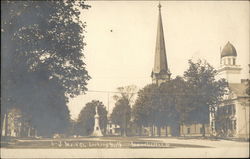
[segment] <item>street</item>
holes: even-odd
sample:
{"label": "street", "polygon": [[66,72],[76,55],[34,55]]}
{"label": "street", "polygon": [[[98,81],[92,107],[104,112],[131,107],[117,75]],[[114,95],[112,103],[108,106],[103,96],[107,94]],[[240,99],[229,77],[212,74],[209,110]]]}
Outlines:
{"label": "street", "polygon": [[[110,149],[64,149],[22,149],[11,149],[1,148],[1,158],[47,158],[45,157],[54,158],[84,158],[98,158],[102,157],[107,158],[112,158],[116,157],[123,158],[165,158],[182,157],[197,158],[195,157],[204,158],[227,157],[249,157],[249,142],[241,142],[225,140],[215,141],[211,140],[197,139],[190,139],[168,138],[151,138],[150,140],[158,140],[175,145],[185,145],[183,146],[177,146],[173,148],[142,148],[130,149],[126,148]],[[197,146],[201,146],[200,148],[190,146],[190,145]],[[145,139],[147,140],[150,138]],[[143,138],[140,139],[143,140]]]}

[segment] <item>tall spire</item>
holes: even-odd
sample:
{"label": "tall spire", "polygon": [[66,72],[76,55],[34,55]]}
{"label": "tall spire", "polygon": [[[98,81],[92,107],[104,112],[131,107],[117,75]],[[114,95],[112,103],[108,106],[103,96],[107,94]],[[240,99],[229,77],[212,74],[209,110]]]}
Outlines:
{"label": "tall spire", "polygon": [[166,52],[165,45],[164,34],[162,21],[161,12],[161,4],[159,3],[158,7],[159,11],[158,16],[158,23],[157,30],[156,45],[155,52],[154,67],[151,76],[154,84],[155,82],[158,86],[161,83],[169,80],[171,75],[168,68]]}

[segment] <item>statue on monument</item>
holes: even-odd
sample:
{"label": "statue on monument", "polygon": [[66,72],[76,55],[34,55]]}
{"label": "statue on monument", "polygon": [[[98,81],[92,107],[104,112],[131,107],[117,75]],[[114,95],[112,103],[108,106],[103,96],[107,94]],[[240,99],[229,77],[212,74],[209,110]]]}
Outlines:
{"label": "statue on monument", "polygon": [[99,116],[97,107],[96,105],[95,114],[95,119],[94,128],[92,133],[91,136],[103,136],[103,135],[100,128],[99,123]]}

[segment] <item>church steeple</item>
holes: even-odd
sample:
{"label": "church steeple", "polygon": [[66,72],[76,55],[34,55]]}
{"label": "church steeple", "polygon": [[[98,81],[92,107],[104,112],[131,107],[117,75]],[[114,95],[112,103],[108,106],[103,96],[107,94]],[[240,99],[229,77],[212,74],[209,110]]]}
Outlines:
{"label": "church steeple", "polygon": [[161,12],[161,4],[159,3],[158,7],[159,11],[158,16],[158,23],[157,30],[156,45],[155,52],[154,67],[151,75],[152,79],[152,82],[158,85],[159,85],[163,82],[168,81],[170,80],[170,76],[171,74],[168,67],[167,60],[165,45],[164,34],[162,21]]}

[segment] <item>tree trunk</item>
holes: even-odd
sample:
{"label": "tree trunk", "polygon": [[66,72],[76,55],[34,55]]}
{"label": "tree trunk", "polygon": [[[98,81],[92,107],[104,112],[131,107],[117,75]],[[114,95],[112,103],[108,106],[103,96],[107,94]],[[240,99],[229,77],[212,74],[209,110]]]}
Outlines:
{"label": "tree trunk", "polygon": [[152,138],[154,136],[154,132],[153,128],[154,129],[152,124],[150,130],[151,128],[151,134]]}
{"label": "tree trunk", "polygon": [[123,121],[123,128],[124,129],[123,132],[124,130],[123,135],[125,138],[127,134],[126,133],[126,129],[127,125],[126,120],[126,112],[124,112],[123,118],[124,116]]}
{"label": "tree trunk", "polygon": [[165,129],[166,132],[165,133],[166,137],[168,137],[168,126],[166,124]]}
{"label": "tree trunk", "polygon": [[184,131],[184,123],[180,124],[182,125],[182,133],[185,138],[186,136],[184,135],[186,135]]}
{"label": "tree trunk", "polygon": [[205,137],[205,124],[203,122],[202,127],[202,136]]}
{"label": "tree trunk", "polygon": [[142,134],[142,127],[143,126],[139,125],[139,136],[143,135]]}
{"label": "tree trunk", "polygon": [[5,127],[5,136],[8,136],[8,111],[7,109],[6,114]]}
{"label": "tree trunk", "polygon": [[159,126],[157,126],[157,131],[159,138],[161,135],[161,127]]}

